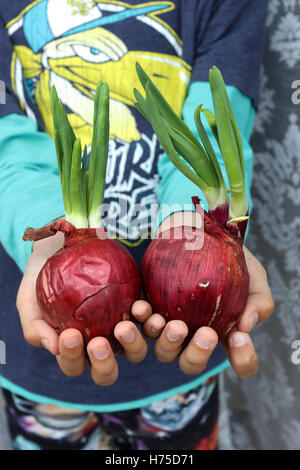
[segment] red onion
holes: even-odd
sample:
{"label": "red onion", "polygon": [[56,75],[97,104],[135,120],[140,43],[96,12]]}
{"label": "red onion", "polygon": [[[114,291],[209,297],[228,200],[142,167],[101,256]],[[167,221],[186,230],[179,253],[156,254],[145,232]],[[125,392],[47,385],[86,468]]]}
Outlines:
{"label": "red onion", "polygon": [[[190,227],[178,227],[171,229],[169,233],[163,231],[149,246],[144,256],[142,264],[142,275],[144,291],[155,312],[161,314],[167,321],[174,320],[182,320],[188,325],[190,333],[194,333],[201,326],[209,326],[215,330],[220,338],[233,329],[239,320],[246,304],[249,288],[249,278],[242,247],[242,240],[225,229],[213,219],[211,215],[204,212],[204,231]],[[191,244],[203,245],[200,249],[191,249]]]}
{"label": "red onion", "polygon": [[101,225],[101,207],[104,195],[109,138],[109,87],[100,81],[95,92],[94,107],[93,132],[89,165],[86,146],[82,151],[81,141],[75,135],[61,101],[58,97],[54,85],[50,92],[56,150],[65,211],[65,220],[60,219],[40,229],[28,228],[22,239],[36,241],[53,235],[58,231],[64,232],[65,238],[64,247],[47,260],[38,276],[36,286],[37,299],[44,319],[59,333],[68,328],[77,328],[82,334],[86,344],[95,336],[104,336],[109,340],[115,353],[123,349],[113,336],[114,328],[119,321],[132,319],[131,310],[132,305],[140,296],[141,281],[138,267],[126,248],[116,241],[110,240]]}
{"label": "red onion", "polygon": [[[179,319],[187,324],[190,334],[194,333],[199,327],[206,326],[212,327],[221,338],[234,328],[243,313],[247,300],[249,289],[249,276],[243,250],[243,242],[248,220],[248,204],[246,192],[244,163],[242,141],[221,73],[215,66],[209,71],[209,79],[215,114],[199,105],[196,109],[194,116],[196,126],[201,142],[169,105],[145,71],[137,63],[137,71],[145,96],[135,89],[136,107],[152,126],[163,149],[174,165],[202,191],[208,203],[209,211],[204,213],[204,235],[202,230],[182,226],[170,230],[167,237],[163,231],[149,246],[142,262],[142,276],[145,293],[155,312],[161,314],[167,321]],[[220,150],[220,154],[224,162],[230,188],[227,188],[218,158],[201,119],[201,113],[204,114]],[[197,211],[200,200],[194,197],[193,201]],[[194,247],[199,240],[196,248],[191,247],[190,237],[194,237]]]}
{"label": "red onion", "polygon": [[45,320],[59,333],[68,328],[76,328],[81,332],[86,343],[96,336],[104,336],[109,340],[115,352],[120,352],[120,345],[114,338],[113,333],[115,325],[120,321],[132,319],[131,312],[131,305],[139,298],[141,285],[138,267],[126,248],[118,242],[109,239],[104,229],[86,229],[77,229],[71,224],[63,220],[58,220],[43,228],[35,230],[30,228],[26,230],[23,239],[35,241],[52,235],[59,231],[65,234],[65,246],[48,259],[38,275],[36,286],[37,299]]}

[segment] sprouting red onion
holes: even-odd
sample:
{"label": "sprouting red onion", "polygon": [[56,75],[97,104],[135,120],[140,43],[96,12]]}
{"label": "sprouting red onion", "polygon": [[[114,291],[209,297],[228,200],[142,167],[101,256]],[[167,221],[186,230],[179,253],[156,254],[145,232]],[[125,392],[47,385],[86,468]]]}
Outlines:
{"label": "sprouting red onion", "polygon": [[59,231],[63,232],[65,236],[65,246],[48,259],[38,275],[36,286],[37,299],[45,320],[59,333],[68,328],[76,328],[81,332],[86,343],[94,337],[103,336],[108,339],[115,352],[120,352],[121,348],[113,335],[115,325],[120,321],[132,319],[131,312],[131,306],[140,296],[141,281],[137,265],[125,247],[116,241],[109,239],[104,229],[86,229],[77,229],[71,224],[63,220],[58,220],[41,229],[27,229],[24,235],[23,240],[38,240],[52,235]]}

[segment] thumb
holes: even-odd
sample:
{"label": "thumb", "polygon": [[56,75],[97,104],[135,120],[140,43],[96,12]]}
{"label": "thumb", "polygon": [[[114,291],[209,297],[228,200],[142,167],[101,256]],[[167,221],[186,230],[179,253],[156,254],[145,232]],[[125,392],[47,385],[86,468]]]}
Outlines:
{"label": "thumb", "polygon": [[44,320],[39,306],[37,301],[35,287],[35,282],[33,283],[33,287],[28,283],[26,278],[27,274],[25,274],[22,281],[18,292],[16,304],[19,314],[24,337],[27,342],[33,346],[39,347],[43,347],[49,350],[52,354],[56,355],[59,353],[58,344],[58,333]]}

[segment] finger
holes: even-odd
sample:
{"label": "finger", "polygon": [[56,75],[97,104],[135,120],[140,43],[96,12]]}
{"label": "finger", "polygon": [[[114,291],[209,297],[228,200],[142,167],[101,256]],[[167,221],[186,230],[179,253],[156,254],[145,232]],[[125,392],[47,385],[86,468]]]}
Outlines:
{"label": "finger", "polygon": [[71,328],[62,332],[59,338],[59,354],[57,357],[57,361],[61,369],[66,375],[71,376],[76,376],[80,375],[84,372],[86,365],[86,359],[85,355],[83,339],[81,333],[75,329]]}
{"label": "finger", "polygon": [[145,357],[147,353],[147,344],[139,331],[132,321],[122,321],[116,325],[114,331],[114,335],[123,347],[124,349],[124,353],[129,361],[134,362],[138,362],[142,361]]}
{"label": "finger", "polygon": [[27,342],[33,346],[38,347],[43,347],[50,351],[52,354],[56,355],[59,353],[58,344],[58,334],[43,318],[38,304],[35,295],[34,296],[23,294],[20,288],[17,300],[17,308],[19,312],[20,319],[24,337]]}
{"label": "finger", "polygon": [[151,339],[155,339],[159,337],[163,330],[166,324],[166,321],[161,315],[157,314],[152,314],[150,318],[143,324],[143,332],[147,337]]}
{"label": "finger", "polygon": [[208,327],[200,327],[195,334],[188,345],[181,354],[179,360],[179,365],[181,370],[186,374],[198,374],[202,372],[206,367],[208,361],[214,349],[217,345],[218,341],[218,337],[216,332],[212,329]]}
{"label": "finger", "polygon": [[259,364],[257,355],[254,347],[250,337],[247,333],[237,331],[232,332],[226,341],[223,345],[226,353],[231,364],[236,373],[242,378],[249,378],[257,373]]}
{"label": "finger", "polygon": [[43,320],[42,313],[39,307],[36,296],[36,279],[47,258],[63,246],[63,241],[64,237],[62,233],[58,233],[48,240],[41,240],[33,244],[33,254],[30,256],[26,266],[25,272],[21,282],[17,296],[16,304],[19,314],[24,336],[27,342],[34,346],[47,348],[52,354],[56,355],[59,353],[58,344],[58,333]]}
{"label": "finger", "polygon": [[150,304],[147,302],[143,300],[139,300],[135,302],[134,303],[132,307],[132,314],[134,317],[138,322],[143,323],[150,317],[152,313],[152,309]]}
{"label": "finger", "polygon": [[162,362],[171,362],[177,357],[181,350],[182,344],[188,333],[188,327],[183,321],[179,320],[173,320],[168,323],[164,329],[161,335],[157,340],[155,346],[155,353],[158,359]]}
{"label": "finger", "polygon": [[23,330],[24,337],[27,342],[32,345],[36,347],[42,347],[46,349],[54,355],[57,355],[59,352],[58,344],[59,336],[57,332],[50,326],[49,326],[47,322],[42,319],[37,319],[31,322],[30,327],[26,326]]}
{"label": "finger", "polygon": [[244,247],[248,270],[250,276],[249,297],[242,317],[238,325],[238,329],[244,332],[249,332],[258,323],[270,317],[274,309],[274,303],[269,285],[268,286],[267,274],[263,267],[255,257]]}
{"label": "finger", "polygon": [[264,294],[250,294],[248,298],[246,306],[240,321],[236,327],[241,331],[248,333],[252,330],[252,328],[260,322],[269,318],[273,311],[274,307],[274,303],[272,297]]}
{"label": "finger", "polygon": [[90,360],[91,375],[96,385],[103,386],[108,386],[112,384],[117,380],[118,376],[118,366],[114,356],[110,345],[107,339],[102,337],[98,337],[92,339],[88,344],[87,348],[87,352]]}

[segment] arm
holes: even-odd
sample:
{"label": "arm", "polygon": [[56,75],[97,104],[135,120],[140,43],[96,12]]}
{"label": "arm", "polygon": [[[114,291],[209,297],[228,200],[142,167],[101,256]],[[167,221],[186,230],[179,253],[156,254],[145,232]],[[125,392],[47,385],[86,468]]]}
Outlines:
{"label": "arm", "polygon": [[2,54],[0,56],[1,79],[5,82],[6,90],[5,104],[0,105],[0,210],[0,240],[7,252],[14,258],[20,269],[24,270],[31,251],[31,246],[22,242],[22,236],[25,227],[32,224],[38,226],[58,217],[64,214],[59,185],[59,178],[56,166],[56,160],[54,144],[51,138],[42,132],[38,132],[36,123],[25,115],[26,106],[24,100],[20,100],[12,86],[11,77],[11,61],[14,53],[13,46],[2,19],[0,16],[0,38]]}
{"label": "arm", "polygon": [[[63,237],[59,234],[31,245],[22,241],[23,230],[28,226],[42,226],[64,214],[64,209],[57,166],[55,148],[52,138],[43,132],[39,132],[34,121],[25,116],[23,112],[28,106],[21,104],[11,85],[10,62],[13,52],[12,44],[0,17],[0,41],[4,54],[0,55],[1,77],[6,83],[6,104],[0,106],[0,240],[7,251],[14,259],[24,274],[17,296],[17,305],[25,339],[32,345],[45,348],[55,355],[62,371],[68,375],[78,375],[86,368],[86,354],[81,334],[75,329],[65,330],[61,336],[44,321],[36,297],[36,280],[40,270],[48,258],[63,246]],[[91,366],[91,374],[96,384],[107,385],[113,383],[118,375],[118,367],[108,341],[103,338],[95,338],[89,344],[87,348]],[[135,325],[128,321],[117,325],[115,335],[123,345],[126,356],[132,361],[142,360],[147,353],[147,345]]]}
{"label": "arm", "polygon": [[[48,258],[63,246],[63,236],[59,234],[31,245],[21,240],[26,226],[42,226],[64,214],[59,177],[57,167],[55,149],[53,141],[47,134],[37,131],[36,125],[26,116],[11,114],[0,119],[0,208],[0,239],[6,250],[14,259],[24,274],[17,297],[17,305],[25,339],[33,346],[44,347],[56,356],[59,365],[63,372],[71,376],[82,374],[86,366],[86,356],[81,334],[75,329],[66,330],[59,336],[43,319],[36,297],[35,284],[40,270]],[[117,379],[118,367],[109,344],[105,338],[94,338],[89,344],[87,349],[91,365],[91,374],[95,382],[100,385],[109,385]],[[147,353],[147,346],[139,331],[130,321],[118,323],[115,332],[115,336],[123,346],[128,359],[134,362],[142,360]]]}
{"label": "arm", "polygon": [[[204,209],[207,209],[207,204],[203,195],[199,194],[200,190],[174,166],[167,156],[164,153],[159,160],[158,169],[160,177],[160,183],[158,189],[158,200],[160,205],[165,205],[165,207],[159,214],[159,224],[168,216],[173,212],[166,207],[177,203],[179,207],[185,204],[190,204],[192,196],[199,195]],[[234,87],[228,85],[227,89],[229,96],[243,140],[247,193],[250,209],[252,208],[250,190],[252,178],[253,154],[249,141],[254,121],[255,111],[251,100]],[[199,138],[193,116],[196,106],[200,103],[204,103],[204,107],[213,111],[213,105],[208,82],[195,82],[190,85],[188,93],[183,109],[182,115],[185,122],[198,138]],[[224,164],[218,146],[206,121],[204,121],[205,128],[212,143],[219,162],[222,169],[225,180],[228,185]]]}
{"label": "arm", "polygon": [[55,147],[52,139],[47,134],[37,131],[36,125],[28,117],[16,114],[10,114],[0,118],[0,164],[1,168],[0,179],[0,204],[1,208],[0,219],[0,236],[1,242],[8,253],[16,262],[23,272],[32,249],[31,244],[22,242],[23,230],[28,226],[42,226],[64,214],[64,209],[61,194],[60,184],[56,161]]}
{"label": "arm", "polygon": [[[251,135],[255,111],[254,110],[258,100],[259,74],[263,45],[265,20],[268,0],[241,0],[237,2],[233,0],[214,0],[207,5],[198,13],[205,19],[205,23],[198,31],[198,35],[196,39],[194,59],[190,85],[183,109],[182,114],[183,119],[193,132],[197,135],[196,127],[194,121],[194,110],[199,103],[203,103],[205,107],[213,111],[212,100],[207,80],[210,67],[215,65],[220,69],[224,78],[229,96],[242,136],[245,162],[247,193],[251,210],[251,202],[250,191],[252,176],[252,151],[248,142]],[[193,195],[198,194],[199,190],[176,169],[164,154],[159,163],[159,171],[161,178],[158,194],[159,203],[178,203],[182,205]],[[213,138],[214,147],[223,170],[224,166],[217,144]],[[204,119],[205,126],[209,136],[213,136],[211,131]],[[201,198],[205,208],[205,201]],[[162,214],[161,219],[167,214]]]}
{"label": "arm", "polygon": [[[259,322],[269,317],[273,309],[273,302],[265,271],[256,258],[245,248],[244,250],[251,281],[248,302],[237,329],[221,342],[234,369],[240,376],[246,378],[251,376],[257,371],[258,361],[254,347],[248,332]],[[208,327],[202,327],[197,331],[187,347],[182,352],[182,345],[188,333],[186,325],[181,321],[170,321],[164,329],[164,324],[158,334],[152,334],[158,323],[158,315],[154,315],[145,322],[144,330],[149,337],[158,338],[155,349],[158,359],[164,362],[173,361],[180,353],[179,364],[182,370],[188,374],[199,374],[204,370],[209,359],[218,342],[218,338],[214,330]],[[195,195],[199,195],[199,188],[184,176],[171,162],[164,153],[159,161],[159,170],[161,178],[158,194],[160,204],[165,204],[165,209],[159,213],[161,223],[159,230],[173,225],[174,220],[171,207],[174,203],[183,207]],[[253,153],[248,141],[251,134],[254,117],[254,108],[250,99],[244,96],[240,91],[233,87],[227,87],[229,95],[243,140],[247,189],[247,194],[250,203],[250,191],[252,176],[252,161]],[[199,102],[204,102],[206,108],[213,110],[208,84],[203,82],[195,82],[190,88],[183,110],[183,118],[197,136],[197,133],[193,118],[193,112]],[[219,148],[215,142],[214,148],[226,180],[226,174]],[[191,221],[191,226],[197,222],[195,213]],[[213,137],[209,127],[206,123],[206,129],[210,137]],[[207,210],[207,204],[202,195],[202,204]],[[185,224],[189,223],[185,218]]]}
{"label": "arm", "polygon": [[[200,34],[190,88],[183,110],[183,119],[196,134],[193,118],[194,109],[200,103],[213,110],[207,82],[208,69],[214,65],[220,68],[227,83],[231,84],[227,89],[242,134],[245,160],[247,192],[251,208],[250,190],[252,177],[252,151],[248,142],[252,128],[254,116],[254,107],[252,103],[257,103],[258,76],[263,42],[263,33],[267,2],[241,0],[240,2],[231,1],[223,2],[217,0],[211,3],[211,10],[207,16],[207,23],[204,33]],[[271,315],[274,305],[264,269],[255,257],[245,248],[245,255],[250,277],[250,290],[247,305],[236,331],[232,332],[222,343],[225,351],[235,371],[242,377],[249,377],[257,372],[258,360],[254,347],[248,334],[255,324],[266,319]],[[149,336],[158,338],[155,349],[158,358],[162,361],[172,361],[180,354],[179,365],[186,374],[198,374],[203,371],[218,341],[217,335],[211,328],[203,327],[197,331],[187,347],[182,350],[182,345],[187,335],[187,326],[181,321],[169,322],[166,327],[154,336],[152,332],[154,316],[149,318],[144,326],[144,330]],[[177,204],[181,207],[189,202],[191,196],[200,194],[198,189],[177,170],[164,154],[159,163],[159,171],[161,178],[158,194],[160,204]],[[159,222],[166,226],[174,224],[171,208],[161,210]],[[215,150],[222,169],[225,169],[217,146],[215,142]],[[205,201],[202,196],[202,205],[207,208]],[[197,222],[193,215],[191,223]],[[210,136],[212,132],[206,127]]]}

